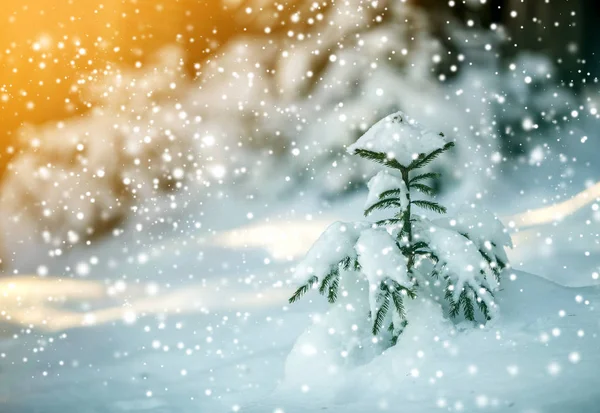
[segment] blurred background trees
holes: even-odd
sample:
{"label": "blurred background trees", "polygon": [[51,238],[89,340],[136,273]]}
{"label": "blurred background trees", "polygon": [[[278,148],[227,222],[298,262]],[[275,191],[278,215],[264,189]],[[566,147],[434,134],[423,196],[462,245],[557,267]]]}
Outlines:
{"label": "blurred background trees", "polygon": [[[468,141],[468,151],[449,163],[482,170],[493,156],[517,157],[529,151],[533,142],[542,142],[582,103],[594,106],[599,63],[596,25],[600,20],[600,6],[588,1],[455,0],[357,1],[336,2],[240,0],[88,0],[27,0],[0,5],[0,151],[1,207],[15,222],[27,222],[47,243],[79,242],[112,230],[142,201],[182,187],[186,178],[230,183],[254,192],[267,179],[269,191],[289,191],[290,185],[272,179],[274,169],[298,183],[316,181],[326,196],[336,196],[363,182],[369,167],[342,156],[345,147],[373,122],[394,110],[420,110],[430,123]],[[454,177],[460,177],[461,169],[451,165]],[[452,85],[452,103],[445,103]]]}

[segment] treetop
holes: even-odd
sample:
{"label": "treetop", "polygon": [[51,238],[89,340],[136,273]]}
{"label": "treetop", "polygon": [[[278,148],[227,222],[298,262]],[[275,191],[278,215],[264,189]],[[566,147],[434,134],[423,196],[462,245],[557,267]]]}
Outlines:
{"label": "treetop", "polygon": [[448,143],[444,138],[443,134],[433,132],[420,124],[415,120],[402,112],[398,111],[380,120],[370,128],[353,144],[348,147],[347,152],[353,154],[364,151],[386,154],[388,159],[394,159],[403,166],[407,166],[422,154],[429,154],[437,150],[443,149]]}

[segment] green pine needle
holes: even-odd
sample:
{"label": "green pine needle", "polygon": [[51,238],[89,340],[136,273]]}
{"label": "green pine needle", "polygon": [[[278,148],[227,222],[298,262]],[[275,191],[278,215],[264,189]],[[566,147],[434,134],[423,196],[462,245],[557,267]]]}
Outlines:
{"label": "green pine needle", "polygon": [[450,288],[452,285],[450,281],[448,281],[446,286],[445,293],[445,299],[448,301],[449,305],[449,315],[453,318],[457,317],[460,311],[460,307],[456,301],[454,299],[454,291]]}
{"label": "green pine needle", "polygon": [[388,278],[387,283],[391,284],[391,288],[386,286],[387,290],[392,292],[396,291],[400,293],[405,292],[408,297],[412,299],[416,298],[416,292],[413,290],[409,288],[403,286],[396,281]]}
{"label": "green pine needle", "polygon": [[409,185],[411,186],[415,183],[424,180],[431,179],[435,179],[441,177],[441,173],[429,172],[427,173],[421,174],[414,177],[409,180]]}
{"label": "green pine needle", "polygon": [[402,190],[400,189],[391,189],[393,190],[388,190],[383,192],[379,195],[379,199],[382,199],[390,197],[402,195]]}
{"label": "green pine needle", "polygon": [[403,299],[400,292],[399,291],[395,291],[392,293],[392,297],[396,311],[398,315],[401,319],[406,319],[405,308],[404,309]]}
{"label": "green pine needle", "polygon": [[490,320],[489,310],[487,304],[482,299],[478,299],[477,302],[479,309],[484,316],[486,320]]}
{"label": "green pine needle", "polygon": [[493,262],[494,264],[494,260],[484,251],[480,249],[479,248],[479,252],[482,257],[486,262],[488,265],[489,267]]}
{"label": "green pine needle", "polygon": [[427,195],[432,196],[436,193],[435,192],[434,189],[427,185],[419,183],[415,183],[415,184],[410,185],[411,190],[413,188]]}
{"label": "green pine needle", "polygon": [[394,330],[391,331],[393,335],[391,339],[391,345],[394,346],[396,345],[398,339],[402,334],[408,325],[408,321],[406,319],[401,321],[399,326],[395,326],[393,323],[389,326]]}
{"label": "green pine needle", "polygon": [[386,153],[377,152],[361,149],[355,150],[355,154],[361,157],[378,163],[387,166],[400,170],[404,170],[406,168],[399,163],[399,162],[394,159],[389,159]]}
{"label": "green pine needle", "polygon": [[388,332],[393,334],[395,327],[394,328],[394,324],[392,321],[388,327]]}
{"label": "green pine needle", "polygon": [[340,261],[339,265],[345,270],[348,270],[350,267],[352,263],[352,260],[350,256],[347,257]]}
{"label": "green pine needle", "polygon": [[297,301],[312,288],[313,285],[318,282],[318,278],[319,277],[314,276],[310,277],[306,284],[303,285],[299,287],[296,291],[289,299],[289,303],[291,304],[296,302]]}
{"label": "green pine needle", "polygon": [[398,198],[389,198],[387,199],[383,199],[370,206],[370,207],[365,210],[364,215],[366,216],[370,215],[373,211],[386,209],[394,207],[399,207],[401,206],[400,199]]}
{"label": "green pine needle", "polygon": [[386,219],[377,221],[376,224],[378,226],[384,226],[396,224],[403,223],[403,219],[391,218],[390,219]]}
{"label": "green pine needle", "polygon": [[459,299],[459,303],[462,302],[463,310],[464,315],[467,320],[471,321],[475,321],[475,313],[474,309],[473,300],[466,288],[461,292]]}
{"label": "green pine needle", "polygon": [[424,209],[427,209],[440,214],[445,214],[446,212],[446,208],[439,204],[435,202],[426,200],[415,200],[410,203],[414,205],[420,207]]}
{"label": "green pine needle", "polygon": [[333,279],[339,276],[339,268],[336,266],[324,277],[319,288],[319,294],[324,295]]}
{"label": "green pine needle", "polygon": [[389,293],[385,293],[381,295],[382,298],[380,306],[376,313],[376,316],[373,325],[372,331],[373,335],[377,335],[380,331],[383,325],[383,323],[388,312],[390,304]]}
{"label": "green pine needle", "polygon": [[330,285],[329,287],[328,302],[332,304],[336,302],[337,301],[339,286],[339,281],[340,277],[338,276],[332,280]]}

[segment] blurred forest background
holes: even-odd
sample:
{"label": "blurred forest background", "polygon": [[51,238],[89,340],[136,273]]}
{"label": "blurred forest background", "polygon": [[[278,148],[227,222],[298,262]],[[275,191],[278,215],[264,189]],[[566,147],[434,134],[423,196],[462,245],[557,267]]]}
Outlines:
{"label": "blurred forest background", "polygon": [[0,7],[0,207],[7,226],[16,225],[22,237],[55,246],[75,245],[113,231],[145,201],[153,201],[165,193],[189,188],[188,183],[228,185],[235,193],[273,196],[310,184],[325,197],[338,197],[364,183],[365,166],[343,156],[344,147],[375,121],[394,110],[403,109],[419,119],[466,142],[448,167],[456,180],[469,171],[485,171],[500,160],[527,161],[533,151],[555,142],[555,133],[579,112],[596,118],[597,81],[600,74],[600,3],[590,0],[449,0],[308,1],[222,0],[202,1],[186,0],[6,0]]}

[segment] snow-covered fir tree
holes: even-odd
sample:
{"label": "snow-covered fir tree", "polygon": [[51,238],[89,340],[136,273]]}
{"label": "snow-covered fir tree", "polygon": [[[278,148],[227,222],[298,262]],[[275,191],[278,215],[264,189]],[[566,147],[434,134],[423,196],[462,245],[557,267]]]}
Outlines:
{"label": "snow-covered fir tree", "polygon": [[510,238],[502,224],[493,214],[473,209],[466,210],[455,218],[429,219],[417,212],[423,210],[441,214],[446,214],[446,208],[429,198],[434,194],[429,182],[438,177],[437,173],[422,171],[425,167],[454,146],[440,134],[428,130],[402,112],[397,112],[382,119],[369,129],[359,140],[348,148],[348,152],[377,163],[385,167],[368,182],[369,191],[365,207],[366,217],[378,210],[392,210],[392,216],[373,222],[336,222],[323,233],[297,268],[297,275],[305,280],[290,299],[291,304],[315,287],[332,304],[343,296],[348,312],[368,303],[368,314],[363,315],[369,320],[371,333],[376,336],[385,336],[393,346],[410,319],[409,301],[420,296],[442,301],[450,317],[462,316],[469,321],[487,321],[498,312],[494,294],[499,284],[502,271],[509,264],[504,249],[512,246]]}

